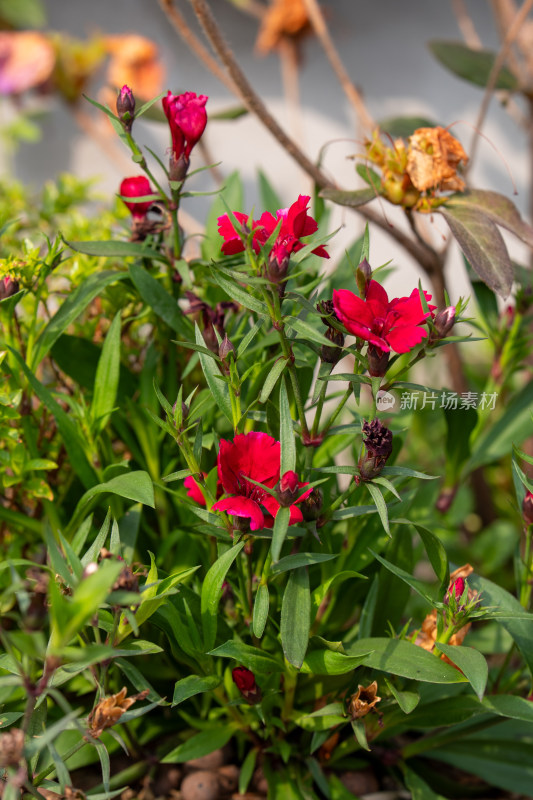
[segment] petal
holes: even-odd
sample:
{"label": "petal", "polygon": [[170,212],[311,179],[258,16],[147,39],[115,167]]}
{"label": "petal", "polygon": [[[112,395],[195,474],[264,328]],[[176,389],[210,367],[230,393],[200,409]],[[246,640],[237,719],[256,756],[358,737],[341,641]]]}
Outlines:
{"label": "petal", "polygon": [[366,293],[366,301],[371,302],[376,310],[376,315],[382,316],[386,316],[388,305],[389,307],[389,302],[387,293],[381,284],[374,280],[371,280]]}
{"label": "petal", "polygon": [[397,353],[406,353],[422,342],[422,341],[428,334],[426,329],[417,325],[401,325],[392,329],[387,335],[387,340],[393,350]]}
{"label": "petal", "polygon": [[[238,235],[233,223],[230,219],[228,214],[225,214],[217,218],[218,228],[218,232],[225,240],[229,240],[239,236]],[[247,225],[249,216],[240,212],[234,212],[234,215],[241,225]]]}
{"label": "petal", "polygon": [[352,292],[347,290],[335,290],[333,293],[333,304],[338,317],[351,332],[348,324],[357,323],[360,328],[370,328],[372,324],[374,317],[370,308],[364,301]]}
{"label": "petal", "polygon": [[320,246],[312,250],[312,253],[320,257],[324,258],[329,259],[330,257],[327,251],[324,246]]}
{"label": "petal", "polygon": [[250,519],[250,530],[259,530],[265,527],[265,519],[260,507],[255,501],[245,497],[236,495],[224,499],[219,501],[212,506],[212,509],[218,511],[224,511],[231,515]]}
{"label": "petal", "polygon": [[[206,506],[205,498],[201,488],[197,482],[192,476],[188,476],[184,481],[184,486],[188,489],[187,494],[193,501],[200,505]],[[203,477],[207,477],[207,473],[205,473]]]}

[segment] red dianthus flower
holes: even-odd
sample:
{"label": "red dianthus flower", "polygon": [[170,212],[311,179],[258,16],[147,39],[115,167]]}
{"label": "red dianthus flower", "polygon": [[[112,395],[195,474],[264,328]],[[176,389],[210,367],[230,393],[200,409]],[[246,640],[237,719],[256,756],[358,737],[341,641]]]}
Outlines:
{"label": "red dianthus flower", "polygon": [[[364,300],[347,290],[333,291],[333,302],[336,314],[349,332],[366,341],[383,352],[393,350],[397,353],[407,353],[428,336],[428,330],[420,326],[436,307],[429,304],[430,312],[424,312],[418,290],[414,289],[409,297],[396,298],[390,301],[384,288],[377,281],[371,280]],[[424,291],[426,301],[431,300],[431,295]]]}
{"label": "red dianthus flower", "polygon": [[[247,480],[249,478],[268,487],[273,489],[280,479],[281,444],[268,434],[257,432],[251,432],[247,434],[237,434],[232,442],[221,440],[218,458],[218,476],[224,490],[229,496],[215,503],[212,508],[216,511],[225,511],[231,515],[250,519],[250,529],[253,531],[272,526],[274,517],[280,506],[278,500],[263,489]],[[295,505],[290,505],[290,525],[302,521],[303,517],[301,510]],[[296,502],[303,500],[312,490],[307,490]]]}
{"label": "red dianthus flower", "polygon": [[172,151],[176,162],[182,155],[188,164],[192,149],[200,139],[205,129],[207,122],[207,114],[205,108],[208,97],[204,95],[197,96],[195,92],[187,92],[180,95],[174,95],[169,91],[167,95],[162,101],[163,109],[168,120],[172,139]]}
{"label": "red dianthus flower", "polygon": [[130,177],[126,178],[121,182],[120,189],[120,195],[135,220],[144,219],[151,206],[153,201],[139,202],[127,202],[126,198],[136,198],[150,195],[154,193],[149,181],[145,175]]}
{"label": "red dianthus flower", "polygon": [[[318,227],[316,222],[308,213],[309,196],[300,195],[297,200],[288,208],[277,210],[275,218],[270,212],[264,212],[258,221],[253,221],[249,226],[249,216],[238,212],[234,214],[241,224],[251,228],[253,235],[252,245],[255,252],[259,252],[260,246],[266,242],[281,220],[281,226],[272,250],[277,253],[281,250],[289,256],[292,252],[296,252],[304,247],[300,239],[316,232]],[[245,247],[240,237],[228,215],[224,215],[218,218],[218,225],[219,233],[225,240],[221,249],[224,254],[230,255],[245,251]],[[324,258],[330,258],[324,246],[320,246],[311,251],[317,255]]]}

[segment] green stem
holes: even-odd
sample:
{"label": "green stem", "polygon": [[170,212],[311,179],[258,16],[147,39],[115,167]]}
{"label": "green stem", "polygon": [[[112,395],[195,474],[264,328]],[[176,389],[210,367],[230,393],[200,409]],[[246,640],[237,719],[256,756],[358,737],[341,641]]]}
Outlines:
{"label": "green stem", "polygon": [[350,384],[343,397],[340,403],[328,421],[321,433],[324,438],[340,414],[352,393],[352,388]]}
{"label": "green stem", "polygon": [[[52,774],[54,774],[56,770],[55,764],[48,765],[48,766],[33,779],[34,786],[39,786],[45,778]],[[80,740],[68,750],[65,754],[61,755],[61,759],[64,763],[73,755],[83,748],[88,742],[84,740]]]}
{"label": "green stem", "polygon": [[315,437],[318,431],[321,416],[325,400],[327,389],[327,382],[323,381],[321,386],[316,409],[313,423],[311,431],[311,438]]}
{"label": "green stem", "polygon": [[283,693],[284,697],[283,707],[281,716],[284,721],[288,721],[291,715],[294,703],[294,700],[297,683],[298,672],[292,665],[286,662],[286,669],[284,675]]}

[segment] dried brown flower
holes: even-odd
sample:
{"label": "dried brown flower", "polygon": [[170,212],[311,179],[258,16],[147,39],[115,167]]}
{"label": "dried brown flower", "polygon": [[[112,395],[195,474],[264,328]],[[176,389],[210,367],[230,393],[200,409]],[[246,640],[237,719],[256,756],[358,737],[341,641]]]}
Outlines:
{"label": "dried brown flower", "polygon": [[107,50],[111,57],[108,68],[107,75],[108,82],[115,88],[120,88],[125,84],[140,98],[146,100],[161,93],[165,76],[165,71],[159,59],[159,51],[156,43],[145,37],[135,34],[126,34],[106,37],[105,44]]}
{"label": "dried brown flower", "polygon": [[377,694],[378,686],[377,681],[374,681],[366,687],[359,685],[357,693],[351,698],[348,709],[349,713],[351,714],[352,720],[359,719],[367,715],[381,699]]}
{"label": "dried brown flower", "polygon": [[256,48],[258,52],[265,55],[278,48],[284,38],[296,40],[300,39],[311,31],[311,26],[305,5],[304,0],[273,0],[269,6],[263,18],[256,43]]}
{"label": "dried brown flower", "polygon": [[459,141],[444,128],[437,126],[433,128],[418,128],[409,139],[409,145],[406,172],[414,186],[420,191],[436,188],[442,190],[462,191],[466,184],[457,174],[457,169],[462,160],[466,165],[468,157]]}
{"label": "dried brown flower", "polygon": [[136,701],[144,699],[148,695],[149,689],[127,698],[127,690],[124,686],[119,693],[112,695],[101,700],[88,716],[89,732],[93,738],[99,738],[104,730],[116,724],[120,718]]}
{"label": "dried brown flower", "polygon": [[0,767],[4,768],[9,767],[17,767],[21,761],[23,756],[24,738],[24,732],[20,729],[14,728],[0,735]]}

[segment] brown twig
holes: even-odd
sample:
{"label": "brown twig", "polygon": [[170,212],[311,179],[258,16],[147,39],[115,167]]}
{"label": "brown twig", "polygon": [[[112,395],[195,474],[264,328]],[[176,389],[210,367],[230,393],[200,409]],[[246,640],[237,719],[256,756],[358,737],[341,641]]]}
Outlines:
{"label": "brown twig", "polygon": [[470,166],[475,156],[480,132],[485,120],[492,96],[494,92],[498,76],[509,54],[513,42],[520,32],[520,28],[531,10],[533,6],[533,0],[525,0],[525,1],[515,16],[507,32],[501,48],[495,60],[489,76],[483,99],[475,126],[475,132],[470,150]]}
{"label": "brown twig", "polygon": [[204,46],[200,40],[194,33],[189,26],[186,20],[179,10],[174,6],[174,0],[159,0],[160,6],[178,34],[189,48],[197,57],[226,87],[230,92],[235,93],[235,88],[232,81],[221,68],[219,64]]}
{"label": "brown twig", "polygon": [[482,48],[482,43],[477,33],[472,19],[468,13],[465,5],[464,0],[451,0],[452,9],[463,38],[468,47],[478,50]]}
{"label": "brown twig", "polygon": [[315,32],[342,88],[363,128],[370,130],[374,128],[375,124],[364,103],[360,93],[351,80],[344,66],[332,39],[317,0],[304,0],[305,5]]}
{"label": "brown twig", "polygon": [[[492,10],[496,25],[502,43],[510,26],[517,13],[517,8],[514,0],[491,0]],[[521,80],[524,84],[526,77],[522,64],[516,54],[510,49],[507,58],[510,68]],[[523,50],[520,46],[520,38],[517,39],[518,50]]]}

